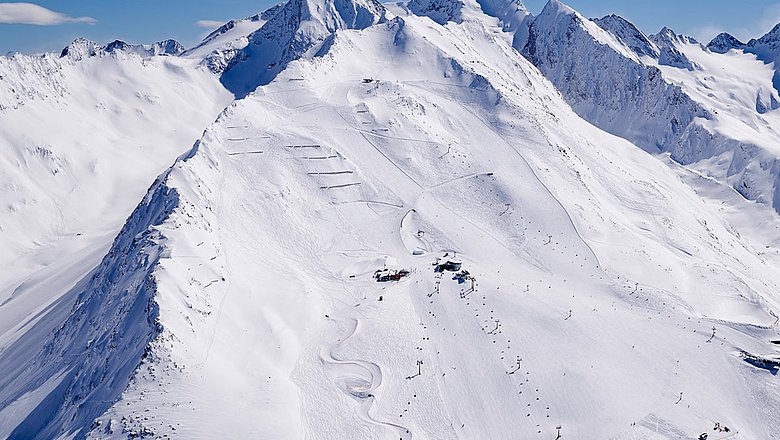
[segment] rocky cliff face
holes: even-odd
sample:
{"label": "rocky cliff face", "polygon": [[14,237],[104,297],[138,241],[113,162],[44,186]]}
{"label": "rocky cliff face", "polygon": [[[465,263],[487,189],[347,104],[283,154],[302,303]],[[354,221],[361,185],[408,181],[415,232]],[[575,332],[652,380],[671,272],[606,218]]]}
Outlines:
{"label": "rocky cliff face", "polygon": [[[520,50],[530,60],[553,82],[576,112],[599,127],[628,139],[650,152],[669,151],[680,161],[690,162],[699,158],[698,153],[687,148],[682,142],[691,132],[691,124],[695,118],[710,118],[707,111],[688,97],[681,89],[666,82],[660,70],[641,61],[639,55],[654,56],[661,53],[656,44],[622,19],[610,18],[592,22],[559,2],[551,1],[531,24],[529,42]],[[629,42],[625,47],[621,41]],[[598,26],[603,24],[607,30]]]}
{"label": "rocky cliff face", "polygon": [[660,55],[660,51],[657,45],[631,23],[618,15],[612,14],[599,19],[593,19],[593,22],[603,29],[610,33],[633,52],[641,56],[647,56],[657,59]]}
{"label": "rocky cliff face", "polygon": [[740,49],[744,47],[744,44],[735,37],[728,33],[723,32],[719,34],[708,43],[707,47],[713,52],[722,54],[727,52],[733,49]]}
{"label": "rocky cliff face", "polygon": [[[7,348],[0,360],[0,365],[6,373],[0,379],[0,402],[15,400],[40,387],[48,386],[51,390],[42,402],[10,433],[10,438],[33,438],[37,439],[67,437],[83,438],[95,419],[119,399],[135,370],[148,354],[148,346],[163,330],[157,323],[158,309],[153,297],[156,290],[156,283],[153,273],[161,254],[163,238],[156,227],[165,222],[178,201],[178,195],[158,180],[130,217],[100,265],[65,298],[75,297],[75,304],[66,314],[67,318],[54,332],[44,347],[29,346],[26,339]],[[24,363],[16,362],[20,356],[28,360]],[[66,308],[68,304],[60,304],[56,307]]]}
{"label": "rocky cliff face", "polygon": [[756,54],[761,60],[768,62],[776,62],[780,57],[780,23],[771,30],[768,33],[757,39],[752,39],[742,47],[747,52]]}

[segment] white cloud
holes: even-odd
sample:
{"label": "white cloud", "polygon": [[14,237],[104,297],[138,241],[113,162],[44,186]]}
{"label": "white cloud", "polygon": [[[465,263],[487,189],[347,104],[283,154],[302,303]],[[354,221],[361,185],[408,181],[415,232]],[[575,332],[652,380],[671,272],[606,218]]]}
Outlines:
{"label": "white cloud", "polygon": [[692,36],[706,45],[713,37],[722,32],[727,32],[741,41],[745,43],[754,38],[759,38],[768,32],[780,22],[780,3],[774,3],[764,8],[760,14],[761,18],[751,23],[746,23],[746,25],[737,27],[736,26],[727,28],[724,26],[719,25],[699,27],[691,31]]}
{"label": "white cloud", "polygon": [[201,20],[196,22],[195,21],[195,26],[206,28],[211,28],[211,29],[220,27],[225,23],[221,21],[211,20]]}
{"label": "white cloud", "polygon": [[769,6],[763,11],[761,20],[758,23],[758,28],[759,34],[754,36],[757,38],[763,35],[768,32],[777,25],[780,21],[780,3],[776,3]]}
{"label": "white cloud", "polygon": [[694,29],[690,34],[698,41],[706,45],[716,36],[722,32],[726,31],[724,28],[716,26],[705,26]]}
{"label": "white cloud", "polygon": [[48,9],[32,3],[0,3],[0,24],[25,24],[46,26],[63,24],[68,23],[83,23],[92,24],[96,23],[96,19],[89,17],[73,17],[57,12]]}

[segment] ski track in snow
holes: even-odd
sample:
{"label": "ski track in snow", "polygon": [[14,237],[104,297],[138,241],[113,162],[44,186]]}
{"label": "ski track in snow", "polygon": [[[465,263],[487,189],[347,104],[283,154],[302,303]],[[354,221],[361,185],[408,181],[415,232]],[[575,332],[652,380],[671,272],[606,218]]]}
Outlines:
{"label": "ski track in snow", "polygon": [[[336,382],[341,389],[359,402],[358,412],[363,420],[395,431],[399,436],[399,440],[408,440],[413,438],[412,432],[406,427],[396,424],[379,420],[371,416],[371,408],[377,398],[376,392],[382,384],[382,374],[380,366],[369,361],[352,359],[350,360],[336,359],[333,354],[342,346],[348,343],[358,330],[360,326],[360,319],[341,317],[342,311],[337,311],[328,318],[337,323],[345,323],[349,329],[343,337],[334,342],[323,347],[320,356],[323,361],[333,367],[336,378]],[[350,311],[359,305],[345,309]]]}
{"label": "ski track in snow", "polygon": [[[582,244],[586,246],[590,251],[592,257],[598,262],[598,258],[596,254],[584,238],[582,237],[577,229],[577,226],[572,219],[566,208],[554,194],[546,184],[541,180],[527,160],[516,146],[507,140],[505,138],[490,121],[486,121],[483,116],[478,114],[467,105],[453,101],[449,101],[461,108],[491,131],[502,140],[505,145],[515,152],[522,161],[529,172],[535,179],[546,191],[549,195],[567,215],[569,222],[571,226],[577,234]],[[601,266],[600,261],[598,266]]]}

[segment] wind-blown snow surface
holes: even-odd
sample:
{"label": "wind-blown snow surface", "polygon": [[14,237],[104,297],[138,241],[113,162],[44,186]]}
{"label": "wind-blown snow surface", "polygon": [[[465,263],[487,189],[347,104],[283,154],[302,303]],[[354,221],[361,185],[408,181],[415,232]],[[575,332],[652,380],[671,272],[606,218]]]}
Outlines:
{"label": "wind-blown snow surface", "polygon": [[[153,186],[93,275],[75,284],[76,307],[65,311],[54,342],[36,353],[22,338],[2,355],[3,366],[16,365],[8,354],[27,353],[34,365],[0,388],[2,431],[16,439],[37,431],[39,437],[146,438],[554,438],[560,425],[563,438],[659,439],[696,437],[718,421],[729,426],[737,439],[775,438],[780,423],[780,390],[771,371],[745,363],[739,351],[771,355],[778,304],[778,220],[755,205],[717,193],[723,186],[683,169],[675,170],[623,140],[596,129],[575,115],[545,78],[512,48],[512,35],[501,32],[497,20],[471,12],[445,27],[394,7],[397,17],[362,30],[339,31],[318,55],[293,62],[270,83],[229,107],[195,147]],[[456,250],[476,283],[432,271],[436,256]],[[398,283],[377,284],[370,274],[383,266],[412,269],[410,277]],[[95,423],[83,423],[95,414],[94,404],[109,408]],[[42,411],[52,416],[46,431],[38,431]]]}

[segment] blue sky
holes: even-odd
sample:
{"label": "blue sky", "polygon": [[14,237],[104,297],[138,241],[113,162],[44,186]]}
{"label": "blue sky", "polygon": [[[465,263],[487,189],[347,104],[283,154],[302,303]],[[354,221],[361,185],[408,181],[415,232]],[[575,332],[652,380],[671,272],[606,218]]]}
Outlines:
{"label": "blue sky", "polygon": [[[272,5],[274,0],[41,0],[28,3],[0,1],[0,53],[15,51],[27,52],[58,51],[74,39],[81,36],[103,43],[118,39],[133,43],[146,43],[173,37],[188,46],[196,42],[211,29],[201,21],[223,22],[230,19],[252,15]],[[586,16],[593,17],[614,13],[626,17],[647,33],[657,32],[663,25],[706,41],[720,31],[728,31],[742,39],[759,36],[780,21],[780,1],[755,0],[563,0]],[[547,0],[524,0],[532,13],[538,13]]]}

